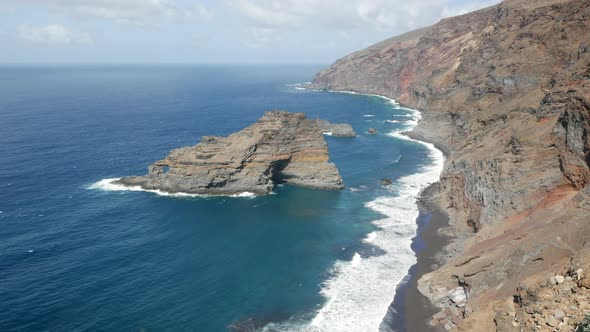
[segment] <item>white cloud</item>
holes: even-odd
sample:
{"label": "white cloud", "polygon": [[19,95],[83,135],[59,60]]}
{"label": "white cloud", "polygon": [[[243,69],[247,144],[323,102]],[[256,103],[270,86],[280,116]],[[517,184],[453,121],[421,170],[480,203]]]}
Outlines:
{"label": "white cloud", "polygon": [[225,0],[229,7],[248,20],[252,33],[242,41],[243,45],[252,48],[284,45],[281,41],[290,40],[300,34],[320,44],[322,48],[335,52],[339,50],[344,53],[367,46],[379,40],[432,24],[443,18],[460,14],[496,3],[500,0],[379,0]]}
{"label": "white cloud", "polygon": [[487,0],[473,1],[467,4],[463,4],[450,0],[422,0],[418,1],[398,0],[351,0],[347,1],[335,0],[228,0],[230,5],[235,8],[244,16],[250,19],[255,25],[264,26],[304,25],[325,26],[342,29],[356,28],[366,26],[381,29],[391,29],[408,30],[431,24],[445,17],[462,13],[489,5],[499,1],[497,0]]}
{"label": "white cloud", "polygon": [[235,3],[240,11],[246,16],[258,23],[265,25],[279,25],[292,24],[297,22],[298,18],[296,14],[292,12],[292,8],[287,7],[281,8],[280,2],[272,2],[267,5],[260,5],[248,0],[237,0]]}
{"label": "white cloud", "polygon": [[213,10],[197,4],[190,6],[181,6],[174,0],[19,0],[19,5],[35,5],[48,7],[68,15],[99,18],[143,25],[151,21],[160,19],[183,20],[190,20],[197,19],[208,20],[213,17]]}
{"label": "white cloud", "polygon": [[205,7],[201,5],[197,5],[195,11],[201,19],[206,20],[210,20],[214,18],[214,14],[215,14],[213,10],[209,8]]}
{"label": "white cloud", "polygon": [[245,41],[244,45],[250,48],[258,48],[263,47],[273,41],[280,40],[274,34],[274,30],[270,28],[262,28],[256,27],[251,29],[251,38]]}
{"label": "white cloud", "polygon": [[61,25],[56,24],[52,24],[41,27],[35,27],[27,25],[20,25],[18,28],[18,34],[19,38],[25,41],[35,43],[51,45],[60,45],[58,44],[66,45],[70,44],[89,45],[93,43],[92,37],[87,33],[72,31]]}

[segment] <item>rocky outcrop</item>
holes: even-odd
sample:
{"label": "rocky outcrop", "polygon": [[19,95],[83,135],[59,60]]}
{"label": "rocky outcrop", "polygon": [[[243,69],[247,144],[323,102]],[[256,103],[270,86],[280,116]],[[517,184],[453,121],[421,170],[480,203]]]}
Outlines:
{"label": "rocky outcrop", "polygon": [[356,137],[356,134],[351,125],[347,124],[334,124],[329,122],[325,120],[317,120],[319,126],[323,133],[331,136],[340,137]]}
{"label": "rocky outcrop", "polygon": [[343,188],[342,179],[335,165],[329,162],[328,147],[316,120],[307,119],[303,113],[290,113],[282,111],[269,111],[253,125],[227,137],[204,136],[198,145],[174,150],[164,159],[149,166],[147,175],[122,178],[117,183],[129,186],[138,186],[150,190],[159,190],[172,193],[183,193],[213,195],[232,195],[247,192],[259,195],[269,194],[277,184],[283,183],[303,187],[316,189],[335,190]]}
{"label": "rocky outcrop", "polygon": [[519,287],[513,301],[506,301],[494,303],[495,321],[499,331],[512,331],[516,328],[526,331],[584,331],[576,329],[590,316],[590,280],[585,269],[573,265],[566,271],[559,271],[553,274],[549,273],[545,279]]}
{"label": "rocky outcrop", "polygon": [[[390,39],[348,56],[317,74],[312,84],[314,88],[386,95],[421,111],[423,118],[411,136],[429,141],[444,149],[448,156],[435,200],[451,217],[451,225],[441,231],[456,238],[443,253],[444,261],[438,269],[422,277],[419,283],[419,290],[441,309],[440,320],[448,328],[469,331],[495,331],[493,302],[499,299],[512,299],[523,280],[553,271],[575,259],[590,260],[590,256],[582,257],[581,252],[590,246],[590,225],[588,217],[590,210],[590,103],[590,2],[578,0],[508,0],[497,5],[464,15],[446,19],[433,26]],[[460,289],[465,295],[464,302],[459,300]]]}

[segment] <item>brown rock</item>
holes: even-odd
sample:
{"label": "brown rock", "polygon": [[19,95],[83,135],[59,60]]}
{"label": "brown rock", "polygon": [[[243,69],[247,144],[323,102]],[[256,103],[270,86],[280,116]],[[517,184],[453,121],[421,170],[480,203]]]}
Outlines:
{"label": "brown rock", "polygon": [[195,146],[175,149],[165,158],[149,166],[149,175],[123,178],[118,183],[131,186],[140,186],[145,189],[158,190],[173,193],[180,193],[219,195],[230,195],[248,192],[261,195],[270,193],[276,184],[284,183],[308,188],[333,190],[343,188],[342,180],[337,169],[333,163],[329,163],[328,148],[317,122],[309,119],[302,113],[290,113],[282,111],[269,111],[254,124],[227,137],[219,137],[207,136],[202,138],[201,143]]}
{"label": "brown rock", "polygon": [[559,323],[555,317],[551,315],[548,315],[545,320],[546,320],[546,324],[552,327],[557,327]]}
{"label": "brown rock", "polygon": [[561,310],[556,310],[553,315],[557,320],[561,320],[565,317],[565,313]]}
{"label": "brown rock", "polygon": [[356,137],[356,134],[353,129],[349,124],[336,124],[323,120],[317,120],[318,125],[323,133],[326,134],[337,137]]}
{"label": "brown rock", "polygon": [[[385,95],[422,112],[422,118],[411,137],[432,142],[448,154],[438,188],[431,200],[449,214],[451,225],[440,231],[455,238],[443,254],[444,260],[437,270],[423,276],[418,283],[420,291],[440,307],[449,303],[448,297],[437,290],[461,286],[468,290],[468,302],[487,320],[481,326],[502,315],[494,315],[492,303],[515,296],[514,290],[523,283],[546,283],[549,275],[564,274],[572,260],[577,262],[570,268],[590,270],[590,254],[587,241],[590,236],[590,87],[590,51],[590,1],[568,0],[506,0],[497,5],[464,15],[445,19],[435,25],[392,38],[345,57],[316,75],[312,85],[319,88]],[[547,307],[547,314],[555,312],[557,298],[566,304],[573,284],[558,282],[559,277],[546,291],[520,295],[526,301]],[[578,294],[590,288],[590,282],[580,277]],[[546,331],[545,319],[537,318]]]}
{"label": "brown rock", "polygon": [[380,185],[383,186],[387,186],[392,184],[393,183],[391,179],[387,178],[384,178],[380,180]]}

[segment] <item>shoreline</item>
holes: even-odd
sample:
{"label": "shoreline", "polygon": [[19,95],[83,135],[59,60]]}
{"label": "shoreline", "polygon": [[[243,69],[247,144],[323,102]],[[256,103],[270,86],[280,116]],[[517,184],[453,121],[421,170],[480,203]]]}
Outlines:
{"label": "shoreline", "polygon": [[[416,198],[419,214],[415,221],[417,225],[416,235],[412,240],[411,246],[416,258],[416,263],[409,268],[407,274],[397,285],[393,301],[389,307],[378,331],[386,332],[393,331],[399,332],[430,331],[446,331],[440,326],[432,326],[428,323],[439,310],[418,290],[418,281],[422,276],[435,270],[443,263],[438,255],[443,252],[444,248],[452,242],[452,237],[439,234],[439,230],[449,226],[450,219],[447,213],[432,200],[437,193],[440,183],[440,176],[444,170],[444,163],[440,171],[439,179],[422,190]],[[377,97],[387,100],[393,105],[414,113],[417,119],[417,123],[411,130],[397,133],[401,136],[430,146],[442,153],[445,161],[452,151],[441,143],[430,140],[416,131],[422,119],[422,111],[399,103],[395,99],[382,95],[352,91],[326,90],[330,92],[363,95]]]}
{"label": "shoreline", "polygon": [[435,270],[441,263],[439,255],[453,238],[437,233],[441,229],[449,225],[449,216],[430,199],[437,193],[439,183],[437,181],[425,189],[418,198],[420,213],[416,221],[418,227],[417,234],[412,243],[412,248],[416,254],[417,262],[409,269],[408,274],[398,286],[394,299],[382,324],[381,331],[411,332],[418,331],[445,331],[441,326],[433,327],[428,324],[434,314],[439,311],[427,298],[418,291],[417,283],[422,276]]}
{"label": "shoreline", "polygon": [[[381,238],[381,242],[385,241],[394,242],[387,244],[385,248],[393,246],[403,251],[411,251],[413,257],[411,262],[397,267],[405,269],[401,276],[391,275],[394,280],[388,281],[382,279],[374,281],[381,283],[390,283],[387,287],[378,289],[382,294],[392,296],[385,302],[385,307],[375,326],[376,330],[383,331],[399,331],[400,326],[406,327],[406,321],[419,329],[409,328],[408,331],[422,331],[428,326],[428,321],[435,310],[430,304],[426,297],[419,293],[416,285],[418,278],[429,270],[432,264],[426,257],[435,257],[447,243],[438,236],[439,226],[446,215],[432,209],[425,209],[425,198],[439,181],[443,170],[448,151],[426,140],[418,139],[409,135],[419,124],[422,119],[422,112],[417,109],[401,105],[394,99],[386,96],[375,94],[322,89],[321,91],[332,93],[352,94],[380,98],[392,106],[406,112],[416,120],[410,127],[403,131],[395,131],[384,134],[394,138],[412,141],[424,146],[429,152],[431,163],[423,169],[414,174],[398,179],[407,186],[405,195],[387,199],[383,197],[370,202],[364,205],[385,215],[385,219],[373,222],[383,227],[383,236],[387,237],[387,233],[404,224],[413,224],[414,231],[412,236],[402,240],[407,244],[398,243],[393,239]],[[381,210],[394,208],[397,204],[396,200],[404,200],[412,206],[411,218],[401,218],[397,213],[393,215]],[[317,314],[309,327],[320,328],[324,324],[324,310],[333,306],[331,296],[327,296],[328,301]],[[346,274],[348,269],[358,269],[353,262],[346,264],[342,264],[343,269],[338,271]],[[392,315],[390,311],[395,311],[396,305],[402,308],[397,315]],[[308,84],[299,84],[301,87],[318,91]],[[428,243],[427,250],[418,250],[424,243]],[[343,280],[331,280],[329,284],[337,282]],[[410,184],[417,181],[417,186]],[[392,318],[388,324],[388,318]]]}
{"label": "shoreline", "polygon": [[438,190],[442,173],[444,169],[444,163],[450,154],[450,150],[446,146],[429,140],[415,131],[423,118],[422,111],[399,103],[393,98],[377,94],[361,93],[354,91],[348,91],[328,90],[328,92],[361,95],[381,98],[389,102],[393,106],[410,112],[417,120],[416,124],[409,130],[395,133],[398,138],[411,140],[421,143],[433,151],[437,150],[444,156],[437,181],[427,185],[415,198],[418,209],[418,215],[416,219],[416,235],[412,239],[411,248],[416,258],[416,263],[409,268],[405,277],[397,283],[394,298],[380,324],[379,331],[386,332],[392,331],[401,332],[427,331],[436,332],[446,330],[439,326],[434,327],[429,325],[432,316],[439,311],[418,289],[418,280],[424,275],[435,270],[442,263],[438,256],[453,239],[438,233],[439,230],[449,225],[449,216],[445,211],[433,202],[433,197]]}
{"label": "shoreline", "polygon": [[395,107],[411,112],[418,122],[408,131],[398,132],[399,138],[413,140],[425,145],[431,149],[440,151],[443,156],[443,163],[439,172],[439,177],[436,182],[431,183],[416,196],[416,203],[418,207],[418,216],[415,221],[417,226],[416,235],[412,240],[411,247],[415,254],[416,263],[409,268],[406,276],[397,283],[393,301],[389,307],[386,314],[381,323],[379,331],[413,332],[418,331],[446,331],[441,327],[428,325],[433,315],[439,311],[418,289],[418,280],[424,275],[437,269],[442,262],[438,256],[447,245],[451,243],[452,238],[438,233],[439,230],[449,225],[449,216],[445,211],[433,202],[433,197],[438,190],[441,175],[444,169],[444,162],[450,154],[450,150],[446,146],[429,140],[415,131],[423,117],[421,111],[399,103],[393,98],[377,94],[361,93],[353,91],[328,91],[330,92],[370,96],[385,99]]}

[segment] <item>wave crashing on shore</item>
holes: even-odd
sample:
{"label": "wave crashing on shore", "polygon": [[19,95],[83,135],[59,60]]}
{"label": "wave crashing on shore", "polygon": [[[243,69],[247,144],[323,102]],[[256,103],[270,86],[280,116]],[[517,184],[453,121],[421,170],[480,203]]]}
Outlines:
{"label": "wave crashing on shore", "polygon": [[[429,152],[430,165],[421,168],[414,174],[400,178],[393,185],[396,196],[383,196],[369,202],[365,206],[381,214],[385,217],[373,222],[379,229],[367,235],[363,241],[384,251],[383,255],[364,257],[356,251],[351,261],[339,261],[331,268],[331,277],[321,285],[321,293],[327,300],[311,320],[306,322],[303,317],[294,317],[290,321],[278,324],[268,324],[262,331],[305,331],[309,332],[342,331],[377,331],[382,322],[395,295],[397,286],[407,275],[409,270],[416,262],[416,256],[411,247],[412,240],[417,234],[417,219],[419,214],[417,199],[422,190],[438,180],[443,168],[444,154],[432,144],[423,142],[404,136],[400,132],[413,130],[421,116],[419,111],[401,107],[393,99],[376,95],[369,95],[385,99],[394,108],[408,113],[417,121],[408,121],[402,130],[397,130],[388,134],[394,138],[412,141],[425,146]],[[353,92],[335,91],[336,92],[358,94]]]}
{"label": "wave crashing on shore", "polygon": [[[152,193],[162,196],[177,197],[213,197],[210,195],[204,195],[184,193],[171,193],[159,190],[153,190],[145,189],[139,186],[127,186],[115,183],[115,182],[121,178],[108,178],[99,181],[92,184],[87,187],[89,189],[101,190],[106,191],[140,191]],[[238,194],[227,196],[230,197],[235,197],[250,198],[255,197],[255,194],[250,192],[243,192]]]}

